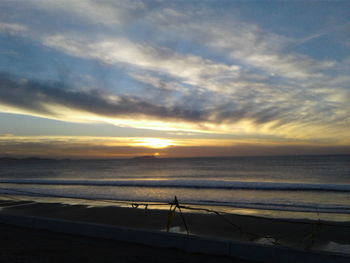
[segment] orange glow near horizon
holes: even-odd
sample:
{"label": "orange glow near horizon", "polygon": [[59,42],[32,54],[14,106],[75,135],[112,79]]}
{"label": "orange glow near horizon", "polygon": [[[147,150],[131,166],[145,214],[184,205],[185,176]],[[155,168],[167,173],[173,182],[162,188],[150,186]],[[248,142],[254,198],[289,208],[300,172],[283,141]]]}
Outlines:
{"label": "orange glow near horizon", "polygon": [[165,157],[184,157],[207,156],[224,156],[269,155],[309,153],[333,152],[349,153],[349,146],[329,144],[310,143],[305,141],[285,141],[277,142],[272,140],[236,139],[171,138],[139,137],[104,137],[82,136],[17,136],[9,134],[4,134],[0,136],[0,145],[2,150],[1,156],[27,157],[29,156],[40,157],[69,158],[125,158],[137,156],[150,155]]}

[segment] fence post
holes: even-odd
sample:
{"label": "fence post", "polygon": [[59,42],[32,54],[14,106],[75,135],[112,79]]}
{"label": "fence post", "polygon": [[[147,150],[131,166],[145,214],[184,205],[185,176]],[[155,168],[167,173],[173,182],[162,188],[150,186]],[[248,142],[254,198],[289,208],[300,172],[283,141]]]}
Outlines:
{"label": "fence post", "polygon": [[[185,220],[185,218],[183,214],[178,200],[176,196],[175,195],[174,200],[170,205],[169,214],[168,212],[167,228],[166,226],[167,232],[169,232],[172,220],[175,214],[176,208],[178,208],[180,213],[181,218],[185,227],[188,236],[189,234],[189,229]],[[174,209],[173,207],[174,205]]]}

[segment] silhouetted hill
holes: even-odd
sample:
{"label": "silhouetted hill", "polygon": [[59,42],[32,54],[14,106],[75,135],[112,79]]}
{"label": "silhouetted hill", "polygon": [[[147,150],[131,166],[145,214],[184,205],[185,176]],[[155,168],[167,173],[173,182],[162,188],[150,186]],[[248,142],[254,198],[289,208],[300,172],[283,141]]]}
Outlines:
{"label": "silhouetted hill", "polygon": [[[47,162],[60,161],[56,159],[46,158],[30,157],[24,158],[6,157],[1,157],[3,158],[0,158],[0,162],[4,163],[19,162]],[[68,161],[70,159],[64,159]]]}

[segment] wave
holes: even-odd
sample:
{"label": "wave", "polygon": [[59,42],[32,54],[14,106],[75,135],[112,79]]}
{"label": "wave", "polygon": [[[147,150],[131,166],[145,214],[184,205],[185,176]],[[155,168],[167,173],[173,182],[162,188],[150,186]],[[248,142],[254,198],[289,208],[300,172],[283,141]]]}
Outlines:
{"label": "wave", "polygon": [[350,192],[350,184],[325,184],[303,183],[270,182],[256,182],[236,181],[214,180],[154,180],[156,179],[148,180],[59,180],[37,179],[5,179],[0,180],[0,184],[21,184],[44,185],[52,185],[97,186],[137,187],[148,187],[171,188],[182,188],[205,189],[230,189],[253,190],[262,190],[281,191],[285,190],[292,191],[317,191],[340,192]]}

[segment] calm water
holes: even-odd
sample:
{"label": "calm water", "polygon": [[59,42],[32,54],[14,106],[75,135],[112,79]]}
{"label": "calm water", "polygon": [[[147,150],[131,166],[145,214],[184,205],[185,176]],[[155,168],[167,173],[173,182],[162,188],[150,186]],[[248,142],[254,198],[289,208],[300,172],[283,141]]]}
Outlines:
{"label": "calm water", "polygon": [[0,193],[29,196],[55,195],[65,197],[137,201],[170,202],[176,195],[182,203],[212,206],[241,213],[286,217],[318,217],[330,220],[350,220],[350,156],[289,156],[287,157],[251,157],[217,158],[168,159],[125,160],[36,161],[22,161],[0,162]]}

